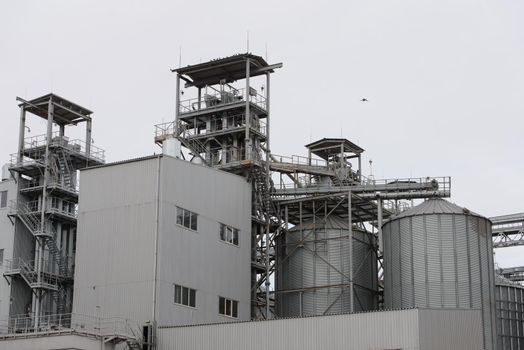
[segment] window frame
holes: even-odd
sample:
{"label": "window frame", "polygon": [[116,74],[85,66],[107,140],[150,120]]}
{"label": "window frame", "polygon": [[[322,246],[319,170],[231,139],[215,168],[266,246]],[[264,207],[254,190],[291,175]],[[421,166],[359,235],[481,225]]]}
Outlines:
{"label": "window frame", "polygon": [[[187,209],[177,206],[176,207],[176,225],[187,229],[196,232],[198,232],[198,218],[199,214],[196,213]],[[186,224],[186,219],[187,221],[187,227]]]}
{"label": "window frame", "polygon": [[8,190],[3,190],[1,191],[0,192],[0,209],[2,209],[7,208],[8,194]]}
{"label": "window frame", "polygon": [[224,243],[237,247],[240,247],[240,230],[233,227],[225,224],[223,223],[219,223],[219,240]]}
{"label": "window frame", "polygon": [[218,314],[221,316],[227,317],[229,318],[238,319],[239,307],[239,302],[236,300],[220,296],[219,297],[219,303],[218,301],[219,310]]}
{"label": "window frame", "polygon": [[[179,284],[173,283],[173,304],[175,305],[187,307],[194,309],[198,308],[197,307],[197,290],[189,287],[184,286]],[[178,288],[178,293],[177,291]]]}

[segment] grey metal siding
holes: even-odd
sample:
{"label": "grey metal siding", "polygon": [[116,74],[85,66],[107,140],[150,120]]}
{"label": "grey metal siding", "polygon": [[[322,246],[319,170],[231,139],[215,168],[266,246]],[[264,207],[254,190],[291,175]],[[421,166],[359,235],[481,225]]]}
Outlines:
{"label": "grey metal siding", "polygon": [[508,284],[501,284],[497,283],[496,288],[496,302],[497,324],[497,350],[519,350],[524,349],[524,287]]}
{"label": "grey metal siding", "polygon": [[[413,208],[416,215],[404,214],[388,222],[383,226],[384,246],[385,284],[384,296],[386,309],[393,309],[419,307],[438,308],[465,308],[482,309],[486,349],[494,349],[494,326],[495,322],[493,261],[491,241],[491,226],[488,220],[479,216],[466,214],[459,208],[447,213],[448,207],[452,205],[441,200],[432,200],[421,205],[422,209]],[[434,213],[440,205],[444,206],[444,210]],[[432,209],[425,213],[423,209],[428,208]]]}
{"label": "grey metal siding", "polygon": [[[251,205],[251,187],[244,178],[214,169],[165,156],[162,158],[161,201],[159,237],[157,325],[176,325],[234,321],[234,318],[218,315],[218,301],[220,296],[239,301],[239,320],[250,320],[250,261],[251,229],[250,225]],[[173,304],[173,283],[184,285],[197,290],[197,304],[195,308]],[[176,206],[182,207],[198,214],[198,227],[196,232],[176,224]],[[239,229],[239,245],[235,246],[221,241],[219,237],[220,222]]]}
{"label": "grey metal siding", "polygon": [[419,329],[420,349],[427,350],[477,350],[483,348],[483,328],[481,310],[463,310],[439,309],[425,310],[423,309],[419,311]]}
{"label": "grey metal siding", "polygon": [[220,349],[237,350],[262,350],[266,349],[287,350],[349,349],[353,350],[388,349],[419,350],[447,349],[452,350],[478,350],[482,345],[482,329],[479,310],[399,310],[351,314],[347,314],[239,323],[163,328],[158,328],[158,350],[165,350],[212,350]]}
{"label": "grey metal siding", "polygon": [[152,319],[154,268],[154,224],[156,199],[158,158],[81,171],[77,246],[73,313],[107,317],[122,317],[142,321]]}
{"label": "grey metal siding", "polygon": [[376,256],[372,248],[375,239],[361,230],[353,229],[353,250],[349,252],[348,225],[347,220],[331,216],[319,223],[308,221],[304,222],[301,227],[295,227],[287,232],[279,247],[280,271],[278,290],[284,292],[278,293],[278,315],[282,317],[299,316],[307,316],[350,312],[350,299],[349,282],[351,259],[353,259],[354,305],[355,311],[375,310],[377,301],[377,261]]}

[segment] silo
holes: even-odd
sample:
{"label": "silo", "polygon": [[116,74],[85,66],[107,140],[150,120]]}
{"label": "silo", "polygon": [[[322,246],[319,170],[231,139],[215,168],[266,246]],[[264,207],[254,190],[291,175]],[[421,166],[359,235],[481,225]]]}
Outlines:
{"label": "silo", "polygon": [[431,199],[394,217],[383,225],[384,251],[384,307],[388,309],[413,308],[439,308],[482,309],[485,349],[495,349],[495,316],[494,299],[495,293],[491,223],[488,219],[442,199]]}
{"label": "silo", "polygon": [[277,274],[276,279],[277,285],[276,312],[278,317],[305,316],[350,312],[350,287],[349,278],[352,258],[354,288],[353,303],[354,311],[361,311],[377,309],[377,258],[373,247],[375,240],[374,235],[353,227],[352,252],[350,252],[348,220],[331,215],[322,220],[314,221],[305,221],[300,225],[294,227],[280,237],[277,247]]}
{"label": "silo", "polygon": [[495,296],[496,304],[497,326],[497,350],[520,350],[524,349],[524,287],[518,283],[512,282],[501,276],[496,276]]}

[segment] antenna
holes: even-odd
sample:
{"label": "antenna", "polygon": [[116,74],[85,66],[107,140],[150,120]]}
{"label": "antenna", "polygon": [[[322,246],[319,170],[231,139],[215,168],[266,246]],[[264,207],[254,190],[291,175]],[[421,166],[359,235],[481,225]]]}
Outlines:
{"label": "antenna", "polygon": [[179,68],[181,68],[182,52],[181,46],[179,46]]}
{"label": "antenna", "polygon": [[249,30],[247,30],[247,39],[246,37],[247,41],[247,49],[246,53],[249,53]]}
{"label": "antenna", "polygon": [[265,57],[267,63],[268,60],[268,54],[267,45],[267,41],[265,44]]}

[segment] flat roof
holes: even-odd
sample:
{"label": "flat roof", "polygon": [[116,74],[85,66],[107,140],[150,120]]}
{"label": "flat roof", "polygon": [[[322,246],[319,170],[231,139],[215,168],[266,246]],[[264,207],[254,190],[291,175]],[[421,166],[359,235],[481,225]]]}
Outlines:
{"label": "flat roof", "polygon": [[223,79],[227,83],[246,78],[246,61],[250,59],[250,77],[261,75],[268,72],[273,73],[274,69],[264,70],[258,70],[261,68],[269,67],[268,63],[261,56],[257,56],[249,53],[240,54],[212,60],[200,64],[190,65],[176,69],[170,71],[180,74],[185,81],[190,85],[201,88],[207,85],[212,85],[220,83]]}
{"label": "flat roof", "polygon": [[304,146],[307,148],[314,154],[323,159],[327,160],[329,156],[335,154],[340,153],[341,146],[343,147],[343,151],[348,153],[352,153],[358,155],[364,152],[362,148],[348,140],[343,138],[323,138],[323,139],[316,141]]}
{"label": "flat roof", "polygon": [[81,106],[53,93],[50,93],[28,101],[19,98],[19,100],[23,102],[18,106],[24,107],[26,111],[46,119],[48,118],[48,104],[50,100],[54,106],[53,111],[53,118],[56,123],[60,125],[74,124],[91,119],[90,115],[94,113],[88,109]]}

